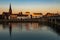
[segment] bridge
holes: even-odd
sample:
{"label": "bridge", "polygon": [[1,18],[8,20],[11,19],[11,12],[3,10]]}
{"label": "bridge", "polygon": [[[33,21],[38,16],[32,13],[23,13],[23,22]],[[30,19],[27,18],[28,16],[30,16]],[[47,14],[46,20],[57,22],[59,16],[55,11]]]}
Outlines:
{"label": "bridge", "polygon": [[59,25],[60,25],[60,16],[51,16],[46,18],[49,20],[47,22],[52,24]]}

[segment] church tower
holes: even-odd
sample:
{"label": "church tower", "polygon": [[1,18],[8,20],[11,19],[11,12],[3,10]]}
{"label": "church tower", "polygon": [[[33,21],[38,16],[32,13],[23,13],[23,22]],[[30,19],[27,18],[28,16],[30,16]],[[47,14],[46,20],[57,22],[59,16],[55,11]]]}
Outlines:
{"label": "church tower", "polygon": [[9,14],[13,14],[12,13],[11,3],[9,9]]}

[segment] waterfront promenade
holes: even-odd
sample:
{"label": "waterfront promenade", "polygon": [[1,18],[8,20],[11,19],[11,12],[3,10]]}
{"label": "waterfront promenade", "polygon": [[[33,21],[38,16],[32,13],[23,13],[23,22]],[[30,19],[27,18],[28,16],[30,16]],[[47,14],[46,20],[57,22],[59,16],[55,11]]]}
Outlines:
{"label": "waterfront promenade", "polygon": [[26,22],[24,23],[28,22],[32,22],[45,23],[57,25],[60,25],[60,16],[52,16],[50,17],[43,17],[37,18],[33,18],[21,19],[4,19],[2,20],[1,18],[0,23],[9,22],[15,22],[13,23],[22,22]]}

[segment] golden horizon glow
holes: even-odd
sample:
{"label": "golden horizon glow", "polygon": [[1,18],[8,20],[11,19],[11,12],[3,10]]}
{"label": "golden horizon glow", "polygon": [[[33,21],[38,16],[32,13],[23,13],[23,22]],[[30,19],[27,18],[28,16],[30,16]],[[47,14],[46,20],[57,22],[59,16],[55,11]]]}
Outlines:
{"label": "golden horizon glow", "polygon": [[31,13],[31,14],[36,12],[46,14],[48,12],[53,13],[57,13],[57,10],[59,14],[60,12],[60,1],[58,0],[0,0],[0,14],[2,14],[2,12],[8,12],[9,10],[9,4],[11,3],[12,8],[12,12],[16,14],[20,12],[26,13],[25,12],[27,11]]}
{"label": "golden horizon glow", "polygon": [[[31,9],[23,8],[25,9],[21,8],[12,8],[13,15],[14,14],[18,14],[19,12],[23,12],[23,14],[26,12],[30,12],[30,14],[35,13],[41,13],[46,14],[48,12],[52,13],[56,13],[59,12],[60,14],[60,9],[54,8],[44,8],[46,9],[42,8],[44,9],[40,8],[29,8]],[[0,14],[2,14],[4,12],[9,12],[9,9],[7,8],[0,8]]]}

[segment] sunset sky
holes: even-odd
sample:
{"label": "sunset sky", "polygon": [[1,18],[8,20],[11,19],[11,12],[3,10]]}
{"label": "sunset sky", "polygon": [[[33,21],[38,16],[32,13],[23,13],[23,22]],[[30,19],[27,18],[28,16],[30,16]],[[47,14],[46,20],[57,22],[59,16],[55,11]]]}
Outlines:
{"label": "sunset sky", "polygon": [[11,4],[13,13],[18,13],[22,11],[23,12],[24,12],[28,11],[32,13],[35,12],[40,12],[44,14],[47,12],[54,12],[54,13],[58,11],[59,13],[60,11],[60,0],[0,0],[0,15],[4,10],[4,12],[8,12],[9,10],[9,6],[11,2]]}

